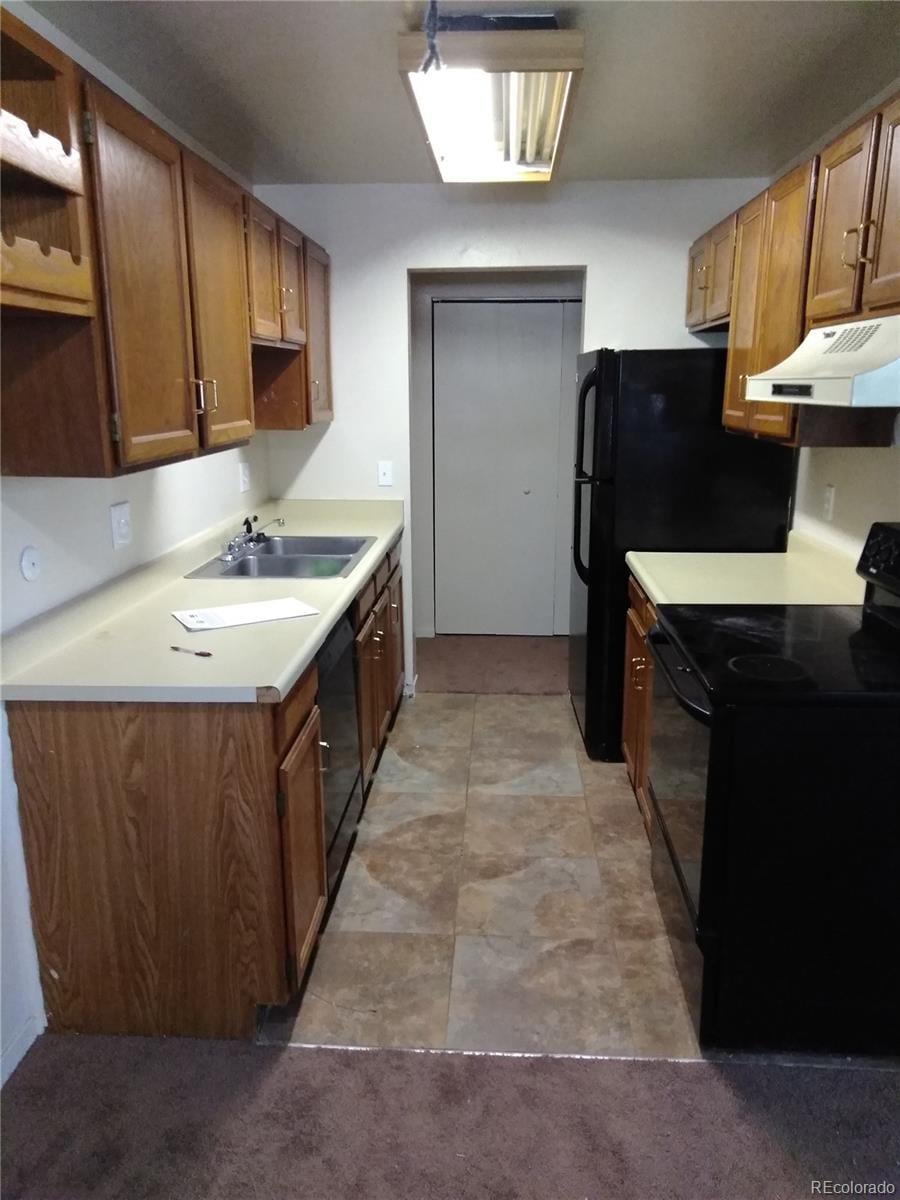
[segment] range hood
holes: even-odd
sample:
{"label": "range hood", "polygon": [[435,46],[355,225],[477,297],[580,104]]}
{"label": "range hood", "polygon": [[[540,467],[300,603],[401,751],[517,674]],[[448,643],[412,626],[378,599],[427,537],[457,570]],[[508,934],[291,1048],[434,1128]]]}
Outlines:
{"label": "range hood", "polygon": [[900,314],[860,322],[812,329],[798,348],[780,364],[764,372],[747,377],[745,399],[749,401],[807,404],[855,408],[900,407]]}

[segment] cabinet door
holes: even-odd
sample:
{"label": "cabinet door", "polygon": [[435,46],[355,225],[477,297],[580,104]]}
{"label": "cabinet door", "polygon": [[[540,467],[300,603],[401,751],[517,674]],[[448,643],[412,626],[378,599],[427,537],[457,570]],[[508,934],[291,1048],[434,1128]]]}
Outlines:
{"label": "cabinet door", "polygon": [[900,94],[882,108],[872,206],[872,220],[868,230],[868,238],[865,250],[866,260],[862,301],[864,309],[900,305]]}
{"label": "cabinet door", "polygon": [[119,456],[125,466],[184,455],[198,448],[191,332],[180,147],[157,127],[100,85],[87,83],[87,101],[94,118],[93,175],[104,304],[109,341],[109,360],[120,429]]}
{"label": "cabinet door", "polygon": [[746,429],[749,425],[751,406],[743,399],[746,377],[751,371],[751,360],[755,341],[757,296],[760,272],[765,204],[765,192],[741,208],[737,217],[731,314],[725,382],[725,392],[723,408],[723,424],[729,428]]}
{"label": "cabinet door", "polygon": [[693,244],[689,252],[688,282],[686,308],[686,326],[691,327],[702,324],[705,322],[707,282],[706,277],[709,272],[708,254],[709,246],[708,235],[704,235]]}
{"label": "cabinet door", "polygon": [[247,253],[249,288],[250,336],[273,340],[280,340],[282,331],[278,268],[278,256],[277,219],[273,213],[251,198],[247,198]]}
{"label": "cabinet door", "polygon": [[[790,172],[770,187],[765,195],[765,206],[762,263],[758,296],[756,346],[751,370],[755,373],[765,370],[785,359],[801,342],[804,331],[804,298],[816,173],[816,159]],[[788,404],[754,403],[748,427],[765,435],[789,438],[793,429],[795,406]]]}
{"label": "cabinet door", "polygon": [[375,723],[377,742],[379,749],[387,734],[392,714],[392,705],[391,701],[393,686],[389,649],[390,625],[389,591],[385,588],[378,599],[373,610],[373,616],[375,627],[374,639],[377,652],[376,715]]}
{"label": "cabinet door", "polygon": [[729,218],[719,224],[709,233],[708,269],[706,282],[708,288],[705,292],[705,321],[710,322],[727,318],[731,310],[732,296],[732,277],[734,261],[736,214],[732,214]]}
{"label": "cabinet door", "polygon": [[375,616],[372,612],[355,639],[356,661],[357,708],[362,779],[364,789],[371,778],[377,760],[380,741],[378,734],[379,674],[378,644],[375,640]]}
{"label": "cabinet door", "polygon": [[282,849],[289,952],[294,958],[298,979],[302,974],[314,946],[327,900],[327,884],[323,794],[320,744],[321,730],[319,710],[315,707],[279,769],[279,788],[283,806],[282,829]]}
{"label": "cabinet door", "polygon": [[242,189],[201,160],[184,151],[184,176],[195,359],[201,407],[200,427],[204,446],[219,446],[248,439],[254,431],[249,338],[246,333],[247,285],[244,245]]}
{"label": "cabinet door", "polygon": [[809,273],[806,310],[807,318],[812,321],[849,315],[859,310],[862,282],[864,243],[871,199],[873,157],[878,119],[877,115],[852,127],[822,152]]}
{"label": "cabinet door", "polygon": [[388,675],[390,712],[394,711],[401,698],[404,684],[404,641],[402,573],[399,567],[392,576],[388,585]]}
{"label": "cabinet door", "polygon": [[637,722],[638,734],[636,750],[637,756],[635,771],[636,777],[635,794],[648,836],[652,822],[650,802],[648,792],[649,755],[651,727],[654,663],[644,641],[644,661],[642,669],[638,673],[638,699],[639,713]]}
{"label": "cabinet door", "polygon": [[330,355],[330,260],[326,251],[306,238],[304,242],[304,259],[307,302],[307,347],[309,423],[327,422],[333,419]]}
{"label": "cabinet door", "polygon": [[303,239],[301,234],[286,223],[278,220],[279,276],[280,280],[281,336],[283,340],[305,345],[307,339],[306,328],[306,296],[303,265]]}

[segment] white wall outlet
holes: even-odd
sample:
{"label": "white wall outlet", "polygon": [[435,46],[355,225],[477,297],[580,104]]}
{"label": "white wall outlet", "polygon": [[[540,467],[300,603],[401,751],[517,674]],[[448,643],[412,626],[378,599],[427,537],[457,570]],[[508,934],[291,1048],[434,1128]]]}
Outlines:
{"label": "white wall outlet", "polygon": [[393,463],[389,460],[382,460],[378,462],[378,486],[385,487],[389,487],[393,485]]}
{"label": "white wall outlet", "polygon": [[250,463],[245,461],[238,462],[239,488],[241,493],[249,492],[251,485],[251,476]]}
{"label": "white wall outlet", "polygon": [[833,521],[835,500],[835,486],[832,484],[827,484],[824,490],[823,505],[823,518],[829,522]]}
{"label": "white wall outlet", "polygon": [[129,545],[132,540],[132,532],[130,506],[128,500],[110,506],[110,514],[113,549],[119,549]]}
{"label": "white wall outlet", "polygon": [[41,570],[41,558],[39,550],[35,546],[29,545],[22,550],[20,557],[20,570],[23,577],[26,581],[31,582],[35,581],[39,577]]}

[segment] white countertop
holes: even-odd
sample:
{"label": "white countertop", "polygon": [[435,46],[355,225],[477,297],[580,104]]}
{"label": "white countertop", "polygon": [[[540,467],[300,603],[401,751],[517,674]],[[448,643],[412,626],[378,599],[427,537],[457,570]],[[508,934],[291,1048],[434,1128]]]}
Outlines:
{"label": "white countertop", "polygon": [[689,553],[632,551],[627,554],[625,562],[654,604],[791,604],[856,605],[862,603],[866,583],[855,574],[855,560],[804,535],[792,531],[785,553]]}
{"label": "white countertop", "polygon": [[[221,551],[224,540],[234,532],[233,523],[213,529],[152,562],[22,626],[3,639],[3,700],[202,702],[275,702],[288,693],[404,526],[402,501],[276,501],[257,508],[261,525],[277,516],[285,517],[284,535],[374,536],[377,540],[348,577],[328,579],[187,579],[183,576]],[[266,600],[293,596],[321,610],[319,615],[190,634],[170,615],[173,610]],[[211,659],[171,652],[172,644],[213,651]]]}

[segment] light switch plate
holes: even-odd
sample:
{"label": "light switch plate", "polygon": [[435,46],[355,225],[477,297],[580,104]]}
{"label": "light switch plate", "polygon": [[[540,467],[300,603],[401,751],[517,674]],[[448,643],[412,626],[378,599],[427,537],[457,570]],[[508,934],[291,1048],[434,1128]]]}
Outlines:
{"label": "light switch plate", "polygon": [[388,487],[393,485],[393,463],[389,460],[380,460],[378,463],[378,486]]}
{"label": "light switch plate", "polygon": [[127,500],[110,506],[110,514],[112,538],[113,549],[119,549],[131,544],[132,534],[130,504]]}
{"label": "light switch plate", "polygon": [[249,462],[243,461],[238,463],[239,477],[239,489],[241,493],[249,492],[251,485],[251,474]]}

